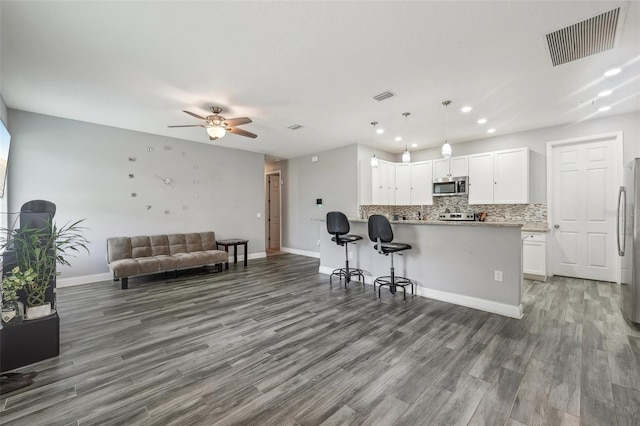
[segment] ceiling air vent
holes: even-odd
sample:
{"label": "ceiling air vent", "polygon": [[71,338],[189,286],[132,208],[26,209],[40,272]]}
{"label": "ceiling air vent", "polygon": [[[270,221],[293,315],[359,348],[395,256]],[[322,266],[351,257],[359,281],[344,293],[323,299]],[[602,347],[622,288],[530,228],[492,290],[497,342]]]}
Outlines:
{"label": "ceiling air vent", "polygon": [[297,124],[293,124],[295,125],[288,126],[288,129],[295,130],[297,130],[303,127],[304,126]]}
{"label": "ceiling air vent", "polygon": [[617,29],[619,20],[620,8],[617,8],[570,26],[555,31],[546,35],[546,39],[553,66],[557,66],[608,50],[614,47]]}
{"label": "ceiling air vent", "polygon": [[373,95],[373,99],[377,100],[375,101],[380,101],[385,100],[389,98],[394,96],[394,94],[388,91],[387,91],[374,96]]}

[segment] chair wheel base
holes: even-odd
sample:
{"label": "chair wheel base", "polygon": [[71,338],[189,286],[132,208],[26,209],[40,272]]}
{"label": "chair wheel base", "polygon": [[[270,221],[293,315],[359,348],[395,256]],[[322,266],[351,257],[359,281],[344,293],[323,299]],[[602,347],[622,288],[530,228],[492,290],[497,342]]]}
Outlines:
{"label": "chair wheel base", "polygon": [[334,276],[339,278],[341,282],[344,278],[345,284],[345,289],[347,288],[347,284],[352,281],[352,277],[358,277],[358,282],[364,283],[364,277],[363,273],[361,269],[353,268],[339,268],[341,269],[336,269],[331,273],[330,278],[330,284],[332,283],[332,279]]}
{"label": "chair wheel base", "polygon": [[384,277],[379,277],[374,280],[374,293],[375,295],[376,285],[378,286],[378,297],[381,298],[381,288],[384,286],[388,286],[392,294],[396,294],[397,287],[401,287],[403,291],[403,298],[406,302],[406,286],[411,286],[411,291],[412,295],[415,295],[414,290],[414,285],[413,281],[405,277],[395,276],[382,276]]}

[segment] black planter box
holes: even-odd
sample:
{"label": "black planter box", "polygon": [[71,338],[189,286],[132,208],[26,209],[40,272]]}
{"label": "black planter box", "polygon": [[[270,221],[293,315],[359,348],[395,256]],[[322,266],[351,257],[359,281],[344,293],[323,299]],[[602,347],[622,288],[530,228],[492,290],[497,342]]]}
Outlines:
{"label": "black planter box", "polygon": [[46,317],[32,320],[27,320],[17,325],[4,325],[0,330],[0,371],[3,372],[15,369],[57,356],[59,355],[59,315],[56,313]]}

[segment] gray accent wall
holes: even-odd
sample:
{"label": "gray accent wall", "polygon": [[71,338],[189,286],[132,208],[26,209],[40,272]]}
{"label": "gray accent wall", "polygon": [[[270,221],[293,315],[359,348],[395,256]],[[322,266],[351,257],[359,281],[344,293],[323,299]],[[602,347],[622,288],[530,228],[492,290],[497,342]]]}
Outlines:
{"label": "gray accent wall", "polygon": [[[249,239],[249,253],[264,253],[264,220],[256,215],[264,212],[264,158],[262,154],[219,147],[211,143],[199,143],[16,110],[9,109],[12,138],[9,167],[10,212],[17,212],[25,201],[44,198],[57,204],[56,220],[59,225],[71,220],[86,218],[87,236],[91,243],[89,256],[83,254],[71,260],[72,268],[63,270],[62,278],[89,276],[109,272],[105,258],[107,237],[193,232],[214,230],[218,239],[239,237]],[[163,183],[164,178],[172,179],[170,184]]]}
{"label": "gray accent wall", "polygon": [[[307,252],[319,253],[320,249],[318,243],[320,239],[317,223],[314,219],[324,218],[327,212],[334,210],[341,210],[349,217],[354,217],[357,213],[357,172],[358,146],[356,144],[287,160],[286,171],[283,175],[283,234],[282,247]],[[323,202],[321,206],[316,205],[316,198],[322,198]],[[318,157],[318,162],[311,162],[314,156]]]}

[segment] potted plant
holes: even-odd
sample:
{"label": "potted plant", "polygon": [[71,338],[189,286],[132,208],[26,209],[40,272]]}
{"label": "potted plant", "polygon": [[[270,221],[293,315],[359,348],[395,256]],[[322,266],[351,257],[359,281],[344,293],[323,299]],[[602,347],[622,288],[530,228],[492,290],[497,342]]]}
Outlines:
{"label": "potted plant", "polygon": [[57,274],[56,265],[70,265],[67,258],[74,255],[81,250],[89,251],[87,247],[88,242],[83,235],[85,228],[80,225],[83,219],[60,227],[53,223],[47,223],[44,227],[34,228],[23,228],[9,231],[7,243],[11,245],[15,255],[19,271],[25,271],[32,270],[35,275],[34,279],[25,283],[24,288],[27,303],[26,314],[27,319],[39,318],[51,314],[51,304],[46,301],[46,292],[52,284]]}
{"label": "potted plant", "polygon": [[2,322],[7,323],[17,323],[21,322],[21,315],[18,314],[19,312],[17,301],[18,301],[18,291],[22,289],[27,285],[32,283],[36,278],[36,273],[30,268],[25,271],[21,271],[19,265],[12,269],[10,274],[2,279]]}

